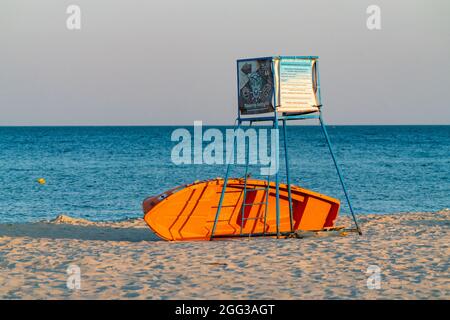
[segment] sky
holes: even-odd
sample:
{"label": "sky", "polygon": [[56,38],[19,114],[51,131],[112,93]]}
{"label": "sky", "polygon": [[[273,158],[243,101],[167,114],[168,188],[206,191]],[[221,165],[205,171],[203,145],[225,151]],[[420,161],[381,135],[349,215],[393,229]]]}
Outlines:
{"label": "sky", "polygon": [[[301,1],[229,0],[151,0],[1,0],[0,8],[0,125],[174,125],[191,124],[198,119],[209,125],[232,124],[236,116],[236,59],[242,58],[277,55],[318,55],[320,59],[321,92],[325,120],[330,124],[450,124],[450,0],[328,0]],[[67,7],[74,4],[81,8],[81,30],[70,30],[66,27]],[[381,30],[369,30],[365,24],[369,16],[365,11],[369,5],[378,5],[381,10]]]}

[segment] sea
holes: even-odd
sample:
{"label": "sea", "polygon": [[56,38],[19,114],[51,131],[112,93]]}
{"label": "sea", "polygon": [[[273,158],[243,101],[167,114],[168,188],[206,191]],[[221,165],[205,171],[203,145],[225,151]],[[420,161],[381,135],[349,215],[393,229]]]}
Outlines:
{"label": "sea", "polygon": [[[207,164],[202,161],[181,164],[173,159],[174,148],[180,147],[181,138],[173,139],[174,131],[184,128],[171,126],[95,127],[0,127],[0,223],[12,223],[50,220],[61,214],[97,221],[121,220],[142,217],[142,202],[146,197],[158,194],[176,186],[210,178],[224,177],[227,165],[218,163]],[[437,211],[450,207],[450,126],[328,126],[328,131],[334,152],[341,169],[350,199],[356,214],[383,214],[405,212]],[[302,187],[341,199],[342,205],[341,214],[349,214],[349,209],[324,137],[319,126],[288,126],[287,131],[287,145],[291,182]],[[286,181],[284,147],[281,142],[279,176],[281,182]],[[245,175],[245,165],[231,165],[230,176],[241,177]],[[259,179],[261,173],[259,165],[251,165],[248,173]],[[214,127],[225,135],[227,127]],[[194,135],[193,127],[185,127],[186,131]],[[203,141],[202,149],[212,142]]]}

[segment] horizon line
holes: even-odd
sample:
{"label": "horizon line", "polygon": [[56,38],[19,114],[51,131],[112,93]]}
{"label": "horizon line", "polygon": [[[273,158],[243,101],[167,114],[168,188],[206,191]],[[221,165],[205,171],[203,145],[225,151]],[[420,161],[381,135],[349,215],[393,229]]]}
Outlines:
{"label": "horizon line", "polygon": [[[191,123],[189,124],[60,124],[62,125],[54,124],[46,124],[42,125],[38,124],[11,125],[0,125],[0,128],[11,128],[18,127],[16,128],[33,127],[178,127],[189,127],[195,124]],[[384,124],[341,124],[325,123],[326,126],[450,126],[450,123],[446,124]],[[203,126],[228,127],[233,127],[235,124],[209,124],[203,123]],[[288,126],[321,126],[318,122],[317,124],[288,124]],[[270,124],[260,123],[264,126],[268,126]]]}

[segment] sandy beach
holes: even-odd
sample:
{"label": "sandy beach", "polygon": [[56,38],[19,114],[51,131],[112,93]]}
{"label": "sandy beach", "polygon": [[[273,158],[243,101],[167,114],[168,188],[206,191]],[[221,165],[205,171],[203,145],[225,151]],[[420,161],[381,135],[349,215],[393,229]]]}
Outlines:
{"label": "sandy beach", "polygon": [[[5,299],[446,299],[450,299],[449,248],[449,236],[450,210],[444,210],[436,213],[403,213],[384,215],[368,215],[359,217],[365,235],[350,234],[344,237],[316,237],[301,239],[241,239],[206,242],[166,242],[158,239],[141,219],[98,223],[63,216],[53,221],[28,224],[0,224],[0,298]],[[67,288],[68,265],[77,265],[80,269],[81,289]],[[380,267],[380,289],[367,289],[368,266]],[[351,225],[347,216],[339,219],[339,224]]]}

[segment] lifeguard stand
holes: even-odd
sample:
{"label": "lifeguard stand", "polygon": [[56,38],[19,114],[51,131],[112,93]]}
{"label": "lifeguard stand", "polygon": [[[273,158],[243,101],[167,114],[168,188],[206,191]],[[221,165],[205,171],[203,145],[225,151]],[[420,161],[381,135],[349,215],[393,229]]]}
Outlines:
{"label": "lifeguard stand", "polygon": [[[359,226],[344,183],[343,177],[332,149],[331,143],[322,116],[322,109],[320,88],[319,65],[317,56],[275,56],[237,60],[237,79],[238,113],[233,130],[241,128],[245,122],[250,126],[256,122],[272,122],[272,126],[277,130],[282,126],[283,134],[286,175],[286,183],[288,187],[289,211],[292,229],[293,212],[289,166],[289,160],[287,142],[287,130],[286,121],[293,120],[318,119],[334,164],[352,216],[355,227],[354,231],[362,234]],[[211,235],[211,241],[214,237],[217,223],[221,211],[231,166],[234,161],[228,161],[223,185]],[[279,197],[280,174],[278,169],[274,174],[276,193],[276,238],[282,236],[279,229],[280,212]],[[244,199],[246,199],[246,189],[248,174],[248,148],[247,146],[244,181]],[[276,167],[279,168],[279,138],[275,147],[275,154]],[[235,144],[236,134],[233,139],[233,149]],[[269,186],[270,178],[269,174],[267,183]],[[264,234],[252,234],[257,237]]]}

